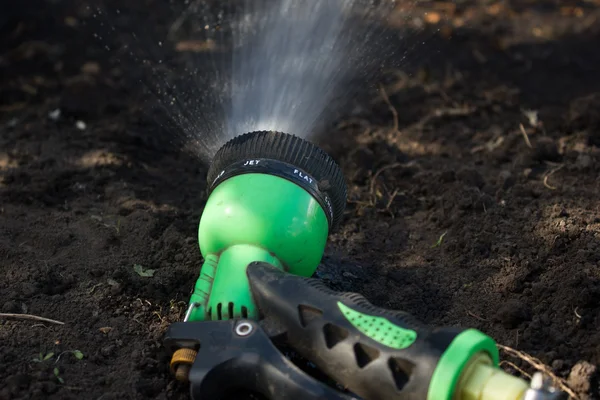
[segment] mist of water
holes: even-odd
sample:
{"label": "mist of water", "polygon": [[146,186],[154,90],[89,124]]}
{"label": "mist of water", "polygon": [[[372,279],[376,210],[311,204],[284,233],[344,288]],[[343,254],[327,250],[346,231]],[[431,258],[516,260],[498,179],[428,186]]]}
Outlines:
{"label": "mist of water", "polygon": [[[132,32],[133,42],[125,47],[124,53],[151,73],[141,80],[154,95],[160,107],[171,121],[164,126],[174,131],[207,162],[223,143],[237,135],[256,130],[278,130],[313,140],[326,133],[348,104],[356,90],[362,90],[381,69],[384,58],[400,60],[407,49],[397,46],[399,40],[391,40],[390,35],[398,34],[386,31],[382,22],[395,6],[395,0],[244,0],[225,2],[196,0],[189,2],[168,25],[168,33]],[[137,31],[150,27],[140,26]],[[168,54],[166,48],[175,49]]]}
{"label": "mist of water", "polygon": [[309,138],[321,131],[334,114],[332,103],[350,92],[351,81],[369,75],[378,64],[377,52],[369,47],[376,47],[375,29],[365,31],[359,26],[358,13],[366,10],[369,18],[376,10],[374,5],[354,0],[280,0],[273,2],[245,2],[246,7],[242,23],[233,27],[234,47],[232,54],[233,66],[231,76],[231,103],[226,112],[226,135],[231,137],[242,132],[257,130],[278,130]]}

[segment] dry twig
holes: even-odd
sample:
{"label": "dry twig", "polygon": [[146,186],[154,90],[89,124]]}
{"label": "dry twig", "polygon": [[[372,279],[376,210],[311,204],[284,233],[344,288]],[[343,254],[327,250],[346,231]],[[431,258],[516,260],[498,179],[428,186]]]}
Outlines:
{"label": "dry twig", "polygon": [[509,366],[528,378],[531,379],[531,374],[529,374],[522,369],[517,366],[513,363],[505,360],[503,360],[500,362],[500,366],[504,365],[508,365]]}
{"label": "dry twig", "polygon": [[[399,167],[403,165],[402,163],[395,163],[384,166],[378,170],[376,172],[373,176],[370,183],[370,194],[372,199],[375,195],[375,189],[376,181],[380,174],[386,171],[387,170]],[[375,199],[371,201],[375,204]]]}
{"label": "dry twig", "polygon": [[400,189],[396,188],[391,195],[386,205],[386,210],[390,210],[388,209],[390,208],[392,203],[396,197]]}
{"label": "dry twig", "polygon": [[391,103],[385,89],[381,84],[380,86],[380,92],[383,99],[385,101],[389,108],[393,116],[393,121],[394,133],[398,133],[399,126],[398,117],[398,113],[396,109]]}
{"label": "dry twig", "polygon": [[31,320],[50,323],[59,325],[63,325],[66,323],[48,318],[27,314],[2,313],[0,313],[0,318],[8,318],[24,320]]}
{"label": "dry twig", "polygon": [[543,183],[545,187],[551,190],[556,190],[557,188],[553,186],[551,186],[548,182],[548,178],[558,171],[564,167],[564,164],[562,164],[548,172],[544,177],[543,179]]}
{"label": "dry twig", "polygon": [[524,138],[526,145],[531,149],[533,148],[528,135],[523,125],[524,124],[519,124],[520,131]]}
{"label": "dry twig", "polygon": [[500,344],[497,344],[498,348],[505,352],[509,355],[516,358],[522,359],[530,365],[537,370],[542,372],[548,376],[558,385],[560,389],[568,394],[572,398],[578,400],[579,398],[575,393],[568,385],[565,380],[561,378],[554,374],[550,368],[538,359],[528,354]]}
{"label": "dry twig", "polygon": [[468,310],[466,312],[468,315],[473,317],[481,321],[488,322],[489,322],[489,320],[479,316]]}

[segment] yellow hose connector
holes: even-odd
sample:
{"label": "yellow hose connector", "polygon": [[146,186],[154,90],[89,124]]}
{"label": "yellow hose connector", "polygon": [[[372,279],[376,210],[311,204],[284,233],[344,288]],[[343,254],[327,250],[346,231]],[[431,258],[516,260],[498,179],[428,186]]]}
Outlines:
{"label": "yellow hose connector", "polygon": [[465,369],[459,382],[456,392],[455,400],[521,400],[529,387],[525,381],[506,372],[492,365],[491,359],[486,355],[482,353],[472,359],[470,363]]}

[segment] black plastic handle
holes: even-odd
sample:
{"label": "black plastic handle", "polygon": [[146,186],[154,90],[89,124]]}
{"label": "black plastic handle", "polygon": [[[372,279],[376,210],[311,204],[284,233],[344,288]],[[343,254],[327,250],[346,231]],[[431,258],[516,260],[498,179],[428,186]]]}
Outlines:
{"label": "black plastic handle", "polygon": [[462,329],[430,329],[408,314],[375,307],[359,294],[334,292],[315,279],[298,277],[284,272],[267,263],[251,263],[247,270],[253,296],[264,319],[284,328],[287,334],[287,341],[299,354],[316,364],[319,369],[350,391],[367,400],[417,399],[422,400],[427,398],[429,385],[436,367],[441,356]]}
{"label": "black plastic handle", "polygon": [[[239,394],[258,393],[270,400],[359,400],[354,397],[342,393],[307,375],[289,360],[276,348],[267,334],[255,321],[243,320],[229,320],[225,321],[180,322],[172,324],[167,331],[164,341],[165,346],[171,353],[180,348],[196,349],[198,352],[189,374],[190,390],[191,398],[195,400],[207,400],[240,399]],[[246,324],[246,334],[240,335],[237,328],[241,324]]]}

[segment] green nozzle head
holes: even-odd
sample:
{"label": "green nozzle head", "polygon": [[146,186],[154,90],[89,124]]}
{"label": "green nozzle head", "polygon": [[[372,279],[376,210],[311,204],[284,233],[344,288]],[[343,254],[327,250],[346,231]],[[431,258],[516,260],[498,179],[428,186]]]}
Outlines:
{"label": "green nozzle head", "polygon": [[347,192],[342,172],[330,156],[310,142],[288,134],[269,131],[259,131],[238,136],[227,143],[216,153],[208,173],[209,196],[199,224],[199,245],[205,261],[190,301],[193,306],[187,320],[214,320],[238,318],[258,318],[257,311],[252,299],[246,274],[247,265],[255,261],[264,261],[293,274],[311,276],[320,262],[329,233],[339,224],[345,207]]}

